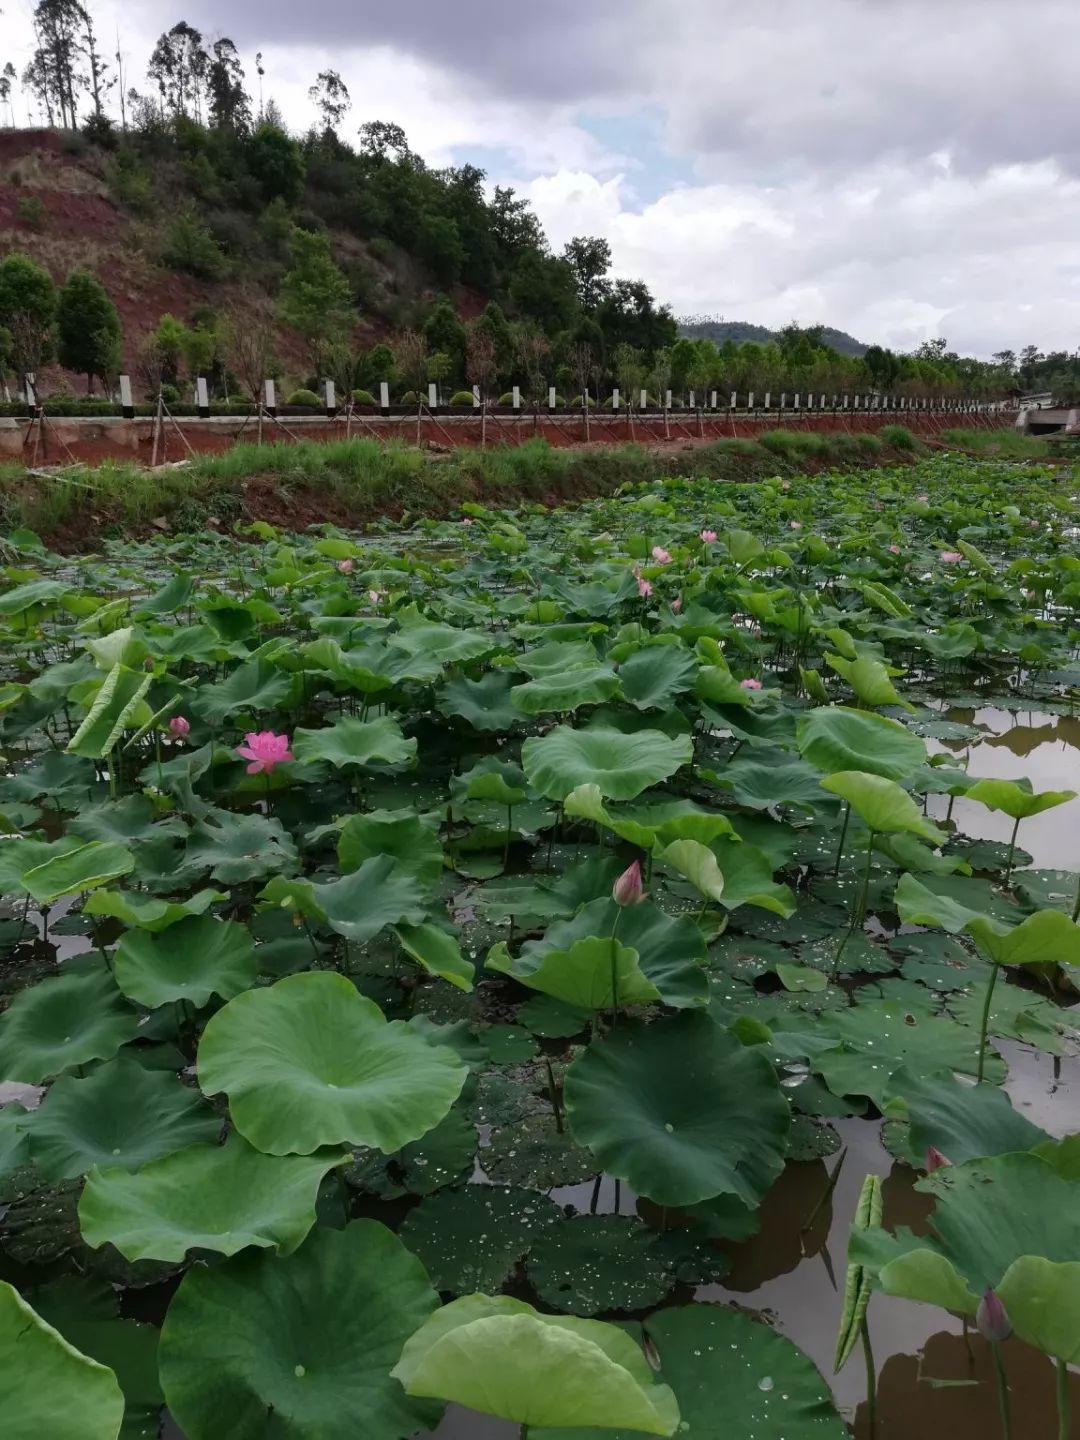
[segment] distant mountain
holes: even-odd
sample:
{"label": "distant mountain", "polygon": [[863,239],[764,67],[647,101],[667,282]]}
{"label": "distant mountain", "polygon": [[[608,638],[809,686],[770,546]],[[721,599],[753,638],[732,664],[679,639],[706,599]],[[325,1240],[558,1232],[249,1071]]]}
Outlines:
{"label": "distant mountain", "polygon": [[[748,322],[709,319],[688,316],[679,318],[679,333],[693,339],[708,339],[719,345],[729,340],[738,344],[748,341],[766,343],[774,338],[775,332],[765,327]],[[823,331],[823,341],[839,353],[856,358],[862,357],[867,351],[867,346],[848,333],[826,326]]]}

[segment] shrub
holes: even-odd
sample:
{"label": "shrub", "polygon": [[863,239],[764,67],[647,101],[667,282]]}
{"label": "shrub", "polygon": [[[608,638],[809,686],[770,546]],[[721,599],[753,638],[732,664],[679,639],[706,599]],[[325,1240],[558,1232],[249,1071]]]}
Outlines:
{"label": "shrub", "polygon": [[302,388],[292,392],[285,403],[290,406],[319,406],[321,402],[317,394],[310,389]]}
{"label": "shrub", "polygon": [[895,450],[916,452],[923,448],[917,438],[907,427],[897,424],[890,424],[882,427],[879,433],[881,440]]}
{"label": "shrub", "polygon": [[367,407],[377,407],[378,402],[373,394],[367,389],[359,388],[352,391],[352,398],[355,405]]}
{"label": "shrub", "polygon": [[174,270],[207,280],[221,279],[226,269],[225,257],[214,237],[192,209],[182,210],[169,229],[163,254],[164,263]]}
{"label": "shrub", "polygon": [[17,207],[19,220],[26,226],[35,230],[41,230],[44,224],[45,216],[45,207],[39,196],[24,196],[19,199]]}
{"label": "shrub", "polygon": [[448,402],[450,406],[473,407],[474,399],[472,391],[461,390],[453,393]]}
{"label": "shrub", "polygon": [[[570,404],[571,408],[582,409],[582,397],[579,393],[571,399]],[[596,403],[594,398],[590,396],[587,403],[587,407],[591,410],[595,408]]]}
{"label": "shrub", "polygon": [[420,398],[415,390],[408,390],[401,395],[399,403],[403,405],[417,405]]}
{"label": "shrub", "polygon": [[161,394],[164,401],[167,406],[171,407],[179,403],[181,395],[178,385],[166,382],[161,385]]}
{"label": "shrub", "polygon": [[497,404],[501,406],[513,406],[513,391],[508,391],[498,397]]}

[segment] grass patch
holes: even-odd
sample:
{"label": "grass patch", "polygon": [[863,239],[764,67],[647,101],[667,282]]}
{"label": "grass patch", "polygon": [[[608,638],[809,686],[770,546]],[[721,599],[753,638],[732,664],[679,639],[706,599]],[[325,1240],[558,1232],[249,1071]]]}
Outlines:
{"label": "grass patch", "polygon": [[987,458],[998,458],[1039,461],[1050,459],[1060,454],[1060,442],[1052,437],[1029,436],[1015,429],[986,431],[956,428],[943,431],[940,437],[950,446]]}

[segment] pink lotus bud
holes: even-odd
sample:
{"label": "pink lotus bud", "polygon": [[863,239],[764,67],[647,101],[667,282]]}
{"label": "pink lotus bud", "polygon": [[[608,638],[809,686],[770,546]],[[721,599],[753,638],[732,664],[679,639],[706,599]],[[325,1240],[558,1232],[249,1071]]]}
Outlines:
{"label": "pink lotus bud", "polygon": [[923,493],[916,496],[916,502],[922,504],[927,504],[929,501],[929,494]]}
{"label": "pink lotus bud", "polygon": [[337,567],[340,573],[347,575],[352,573],[354,566],[354,561],[350,558],[345,558],[340,561]]}
{"label": "pink lotus bud", "polygon": [[706,544],[711,544],[715,542],[717,538],[717,532],[709,529],[703,529],[700,533],[700,539]]}
{"label": "pink lotus bud", "polygon": [[671,603],[671,610],[675,613],[680,613],[682,606],[682,601],[681,597],[676,597]]}
{"label": "pink lotus bud", "polygon": [[1012,1335],[1013,1328],[1005,1307],[1000,1298],[992,1288],[987,1288],[984,1293],[976,1311],[976,1325],[983,1338],[992,1343],[998,1343],[1008,1339]]}
{"label": "pink lotus bud", "polygon": [[613,899],[621,906],[635,905],[646,899],[643,887],[640,861],[635,860],[615,881],[612,891]]}
{"label": "pink lotus bud", "polygon": [[381,598],[380,592],[373,589],[368,591],[368,597],[373,605],[377,605]]}
{"label": "pink lotus bud", "polygon": [[925,1168],[928,1174],[933,1173],[938,1170],[951,1165],[952,1161],[933,1145],[927,1148],[925,1160]]}
{"label": "pink lotus bud", "polygon": [[184,716],[176,715],[171,718],[168,725],[169,730],[172,736],[177,739],[182,739],[188,736],[190,729],[190,722]]}
{"label": "pink lotus bud", "polygon": [[943,550],[940,554],[940,559],[943,563],[952,564],[961,562],[964,558],[961,552],[949,550]]}
{"label": "pink lotus bud", "polygon": [[796,520],[792,520],[790,523],[790,528],[793,530],[802,530],[802,523]]}
{"label": "pink lotus bud", "polygon": [[762,689],[762,682],[755,678],[750,677],[743,679],[740,683],[740,688],[747,690],[756,691]]}
{"label": "pink lotus bud", "polygon": [[658,564],[665,565],[671,563],[672,557],[670,553],[664,548],[660,546],[653,546],[651,553],[652,557]]}
{"label": "pink lotus bud", "polygon": [[888,548],[890,553],[897,555],[901,554],[901,549],[899,545],[895,544],[891,544]]}
{"label": "pink lotus bud", "polygon": [[641,598],[649,598],[652,594],[653,588],[650,582],[644,579],[639,577],[637,583],[638,593]]}

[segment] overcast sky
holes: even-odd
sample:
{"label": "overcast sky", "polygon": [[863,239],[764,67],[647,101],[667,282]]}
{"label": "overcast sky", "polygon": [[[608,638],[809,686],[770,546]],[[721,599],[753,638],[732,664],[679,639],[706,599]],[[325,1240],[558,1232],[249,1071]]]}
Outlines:
{"label": "overcast sky", "polygon": [[[320,68],[337,68],[354,97],[345,135],[370,118],[397,121],[430,164],[473,162],[530,198],[556,248],[575,233],[605,234],[619,274],[641,277],[679,313],[713,314],[770,325],[825,322],[902,350],[941,334],[960,351],[984,355],[1029,343],[1072,350],[1080,343],[1080,115],[1075,68],[1076,0],[675,0],[454,0],[358,3],[354,0],[185,0],[184,4],[88,0],[111,49],[117,20],[130,83],[141,86],[147,57],[159,32],[183,17],[211,40],[228,34],[240,50],[255,89],[254,54],[263,51],[266,89],[298,131],[315,118],[306,90]],[[21,68],[30,51],[30,0],[5,0],[4,51]]]}

